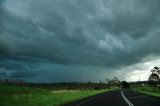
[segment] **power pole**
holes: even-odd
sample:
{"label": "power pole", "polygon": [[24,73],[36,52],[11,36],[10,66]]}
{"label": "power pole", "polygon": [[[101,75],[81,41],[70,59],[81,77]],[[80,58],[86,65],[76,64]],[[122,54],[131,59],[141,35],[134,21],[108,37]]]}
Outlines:
{"label": "power pole", "polygon": [[139,77],[139,83],[140,81],[140,75]]}

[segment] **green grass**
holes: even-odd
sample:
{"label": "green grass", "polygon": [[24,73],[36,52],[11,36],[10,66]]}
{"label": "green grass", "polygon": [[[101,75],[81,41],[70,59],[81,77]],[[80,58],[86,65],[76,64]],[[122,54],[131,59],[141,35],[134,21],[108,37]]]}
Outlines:
{"label": "green grass", "polygon": [[160,93],[157,93],[145,91],[138,91],[141,93],[152,96],[159,97],[160,97]]}
{"label": "green grass", "polygon": [[105,92],[108,90],[55,90],[57,91],[52,90],[42,89],[26,87],[4,85],[0,85],[0,106],[58,106],[72,101],[84,98],[90,96],[95,95],[99,93]]}
{"label": "green grass", "polygon": [[160,97],[160,88],[156,88],[151,86],[145,85],[146,86],[138,85],[131,88],[135,89],[134,90],[140,93],[141,93],[152,96],[159,97]]}

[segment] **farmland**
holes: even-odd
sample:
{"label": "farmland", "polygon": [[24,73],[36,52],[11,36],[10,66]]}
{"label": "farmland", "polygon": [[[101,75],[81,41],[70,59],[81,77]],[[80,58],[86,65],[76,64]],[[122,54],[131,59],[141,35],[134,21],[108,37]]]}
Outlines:
{"label": "farmland", "polygon": [[108,90],[57,90],[49,89],[28,87],[12,85],[7,85],[1,84],[0,87],[0,106],[59,106],[76,100],[84,98],[90,96],[105,92]]}

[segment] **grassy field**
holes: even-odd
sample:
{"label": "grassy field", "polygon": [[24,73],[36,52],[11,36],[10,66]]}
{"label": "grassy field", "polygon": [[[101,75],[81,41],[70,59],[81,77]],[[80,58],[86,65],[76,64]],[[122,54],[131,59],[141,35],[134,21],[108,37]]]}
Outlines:
{"label": "grassy field", "polygon": [[132,87],[135,91],[145,94],[157,97],[160,97],[160,88],[157,88],[146,85],[142,86],[143,85],[139,85],[135,86]]}
{"label": "grassy field", "polygon": [[72,101],[80,99],[86,97],[98,94],[99,93],[105,92],[108,90],[58,90],[54,91],[54,90],[41,89],[39,88],[23,87],[12,85],[2,85],[1,83],[0,88],[0,106],[58,106]]}

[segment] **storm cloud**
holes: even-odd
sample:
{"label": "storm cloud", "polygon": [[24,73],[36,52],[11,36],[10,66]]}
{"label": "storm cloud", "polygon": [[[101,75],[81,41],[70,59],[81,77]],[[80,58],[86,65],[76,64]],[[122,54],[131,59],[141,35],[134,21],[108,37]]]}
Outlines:
{"label": "storm cloud", "polygon": [[[92,74],[92,80],[94,75],[96,76],[96,71],[104,73],[104,72],[112,74],[118,72],[116,70],[144,62],[144,58],[151,57],[158,57],[160,53],[160,44],[159,46],[160,38],[160,0],[87,0],[4,0],[0,2],[0,53],[2,60],[0,60],[0,67],[4,67],[9,70],[23,70],[32,72],[32,69],[24,67],[24,64],[33,66],[37,71],[37,76],[44,72],[49,73],[56,74],[60,72],[62,75],[62,70],[66,69],[66,71],[71,77],[78,73],[83,69],[89,74],[86,75]],[[15,62],[10,63],[4,61],[9,59]],[[80,74],[79,79],[88,79],[82,78],[83,74]],[[43,69],[49,71],[39,71],[45,67],[47,68]],[[33,57],[37,61],[31,62]],[[43,62],[44,67],[38,65]],[[126,70],[125,73],[133,70]],[[56,64],[59,68],[54,68]],[[101,73],[97,79],[100,79]],[[25,56],[25,60],[21,58]],[[63,79],[59,80],[56,81],[63,81]],[[47,65],[50,69],[46,67]]]}

